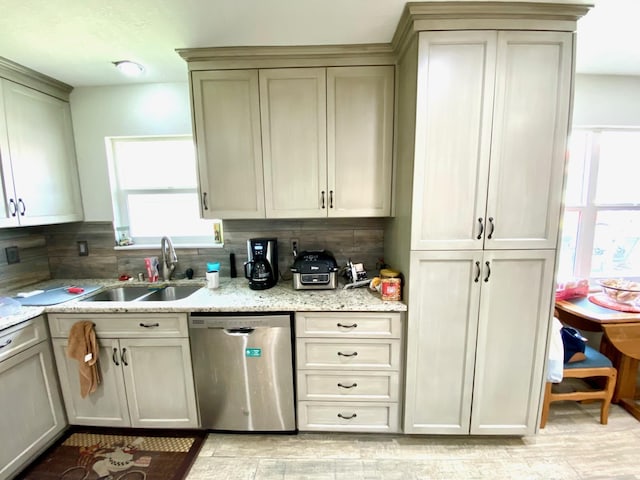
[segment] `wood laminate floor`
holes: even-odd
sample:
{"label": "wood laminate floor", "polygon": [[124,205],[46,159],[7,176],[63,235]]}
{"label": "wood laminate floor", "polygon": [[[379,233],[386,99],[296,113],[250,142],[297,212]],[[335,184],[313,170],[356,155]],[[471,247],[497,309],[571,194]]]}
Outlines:
{"label": "wood laminate floor", "polygon": [[552,404],[547,427],[534,436],[520,437],[466,437],[360,434],[303,433],[296,435],[227,434],[210,433],[188,476],[188,480],[242,479],[249,480],[395,480],[521,479],[542,480],[640,480],[640,422],[616,405],[612,405],[608,425],[599,424],[599,403],[582,405],[571,401]]}

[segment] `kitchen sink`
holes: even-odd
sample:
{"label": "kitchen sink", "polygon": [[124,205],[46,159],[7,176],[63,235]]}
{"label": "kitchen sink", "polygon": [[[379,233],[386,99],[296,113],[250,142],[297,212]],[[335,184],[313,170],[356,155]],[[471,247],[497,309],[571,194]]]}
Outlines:
{"label": "kitchen sink", "polygon": [[93,301],[112,301],[123,302],[132,301],[142,296],[151,293],[147,287],[131,287],[119,287],[101,291],[81,300],[82,302]]}
{"label": "kitchen sink", "polygon": [[93,302],[97,301],[118,302],[145,301],[173,301],[183,299],[194,293],[202,287],[193,285],[170,286],[160,289],[154,290],[147,287],[140,286],[118,287],[98,292],[81,300],[83,302]]}
{"label": "kitchen sink", "polygon": [[138,299],[138,301],[173,301],[182,299],[187,297],[194,293],[202,287],[199,286],[169,286],[160,290],[156,290],[152,293]]}

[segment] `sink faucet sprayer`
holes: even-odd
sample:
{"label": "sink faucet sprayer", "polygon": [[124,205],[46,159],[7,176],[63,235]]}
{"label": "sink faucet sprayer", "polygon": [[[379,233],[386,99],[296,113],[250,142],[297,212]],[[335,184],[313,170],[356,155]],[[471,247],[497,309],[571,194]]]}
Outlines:
{"label": "sink faucet sprayer", "polygon": [[171,279],[171,276],[175,268],[178,261],[176,253],[170,238],[168,236],[164,236],[161,240],[161,252],[162,256],[161,271],[162,277],[165,282]]}

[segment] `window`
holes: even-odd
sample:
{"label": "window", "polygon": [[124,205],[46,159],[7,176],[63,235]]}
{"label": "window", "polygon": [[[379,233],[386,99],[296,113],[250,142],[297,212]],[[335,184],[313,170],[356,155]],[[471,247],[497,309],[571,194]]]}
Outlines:
{"label": "window", "polygon": [[558,278],[577,277],[595,279],[613,277],[640,280],[640,129],[624,129],[600,128],[596,129],[575,129],[571,134],[560,259],[558,270]]}
{"label": "window", "polygon": [[107,139],[116,240],[121,246],[131,242],[137,245],[159,245],[162,236],[169,235],[175,245],[203,245],[212,246],[222,243],[220,221],[203,220],[199,217],[196,164],[193,141],[190,136],[157,137],[111,137]]}

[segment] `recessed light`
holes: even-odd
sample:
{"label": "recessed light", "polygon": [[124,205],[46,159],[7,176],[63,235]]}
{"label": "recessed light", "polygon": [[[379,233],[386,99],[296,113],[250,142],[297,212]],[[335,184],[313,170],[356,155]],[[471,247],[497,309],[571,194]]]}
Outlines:
{"label": "recessed light", "polygon": [[137,76],[141,75],[144,71],[144,67],[138,63],[126,60],[121,61],[112,62],[122,73],[128,76]]}

